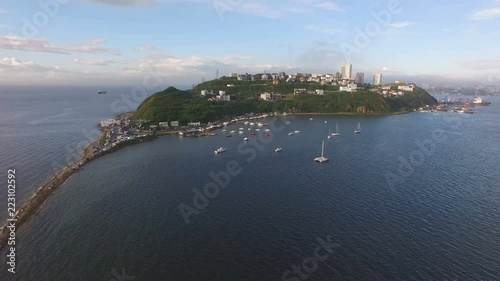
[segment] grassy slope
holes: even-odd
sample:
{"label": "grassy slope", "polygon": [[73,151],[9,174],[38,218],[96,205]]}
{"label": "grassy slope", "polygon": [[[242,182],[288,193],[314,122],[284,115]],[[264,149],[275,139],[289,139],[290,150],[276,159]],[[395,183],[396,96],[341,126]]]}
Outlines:
{"label": "grassy slope", "polygon": [[[437,101],[424,90],[419,88],[413,92],[407,92],[404,96],[389,99],[368,91],[361,91],[357,93],[338,92],[338,86],[324,86],[313,83],[305,83],[274,85],[260,81],[231,81],[213,80],[202,83],[195,87],[193,91],[183,91],[170,87],[147,98],[139,107],[132,118],[139,119],[148,119],[156,122],[177,120],[184,124],[191,121],[197,121],[206,122],[249,112],[271,112],[275,111],[301,113],[336,113],[340,112],[355,113],[362,107],[369,113],[385,113],[408,110],[437,103]],[[211,89],[216,93],[220,90],[224,90],[227,94],[231,94],[234,101],[230,103],[209,102],[206,97],[200,97],[199,94],[201,89]],[[259,94],[265,91],[274,91],[289,94],[284,101],[267,102],[259,100]],[[313,95],[295,95],[291,94],[294,88],[305,88],[309,90],[325,89],[325,96]],[[234,84],[234,87],[227,87],[227,84]]]}

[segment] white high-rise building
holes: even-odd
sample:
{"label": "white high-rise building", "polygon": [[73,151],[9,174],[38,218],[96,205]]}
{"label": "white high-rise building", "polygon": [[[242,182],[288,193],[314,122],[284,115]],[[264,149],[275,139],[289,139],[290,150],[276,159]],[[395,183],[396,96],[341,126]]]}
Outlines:
{"label": "white high-rise building", "polygon": [[377,73],[373,75],[373,85],[382,85],[382,73]]}
{"label": "white high-rise building", "polygon": [[341,64],[340,67],[339,72],[342,79],[349,79],[351,78],[352,66],[351,64]]}

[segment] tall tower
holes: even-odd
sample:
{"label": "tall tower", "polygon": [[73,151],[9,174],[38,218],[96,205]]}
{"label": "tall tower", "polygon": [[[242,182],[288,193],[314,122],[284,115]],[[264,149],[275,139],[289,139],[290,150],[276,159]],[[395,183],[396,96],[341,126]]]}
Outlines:
{"label": "tall tower", "polygon": [[373,84],[376,85],[382,85],[382,73],[377,73],[373,75]]}
{"label": "tall tower", "polygon": [[339,71],[342,79],[349,79],[351,78],[352,66],[351,64],[341,64],[340,67]]}

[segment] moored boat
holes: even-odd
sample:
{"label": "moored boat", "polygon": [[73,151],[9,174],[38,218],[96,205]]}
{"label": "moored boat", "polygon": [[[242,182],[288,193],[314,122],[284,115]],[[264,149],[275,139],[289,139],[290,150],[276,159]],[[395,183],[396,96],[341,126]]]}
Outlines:
{"label": "moored boat", "polygon": [[226,148],[222,147],[220,147],[214,151],[216,153],[214,154],[219,154],[225,152],[226,150]]}
{"label": "moored boat", "polygon": [[324,140],[322,143],[322,149],[321,156],[319,157],[317,157],[313,160],[316,162],[323,163],[329,161],[329,159],[325,157],[324,156]]}

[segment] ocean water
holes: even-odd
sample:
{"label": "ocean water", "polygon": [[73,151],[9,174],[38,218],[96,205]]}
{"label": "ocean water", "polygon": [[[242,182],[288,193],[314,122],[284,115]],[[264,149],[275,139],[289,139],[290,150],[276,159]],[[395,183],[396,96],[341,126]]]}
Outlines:
{"label": "ocean water", "polygon": [[[139,99],[135,104],[129,88],[117,88],[117,93],[109,89],[107,94],[97,95],[96,89],[88,87],[64,88],[66,87],[46,88],[22,87],[12,88],[2,87],[0,92],[0,174],[5,179],[7,175],[7,169],[16,168],[17,177],[16,188],[17,206],[26,201],[42,183],[54,176],[59,169],[73,162],[81,156],[82,148],[98,137],[100,133],[97,128],[97,124],[103,119],[111,118],[120,113],[135,110]],[[6,187],[0,193],[0,202],[6,202]],[[0,214],[0,219],[3,223],[7,217],[7,212],[3,210]]]}
{"label": "ocean water", "polygon": [[[200,138],[162,137],[152,142],[131,146],[96,160],[68,180],[17,235],[17,274],[0,273],[0,280],[312,280],[498,280],[500,276],[500,171],[498,165],[500,126],[500,98],[490,98],[492,106],[479,108],[475,114],[414,113],[395,116],[367,117],[324,116],[279,118],[260,121],[274,124],[270,137],[249,137],[253,140],[245,145],[241,139],[249,134],[244,124],[233,125],[230,129],[245,128],[245,134],[227,138],[222,135]],[[210,185],[211,198],[193,203],[196,190],[202,190]],[[323,139],[329,163],[319,164],[312,160],[320,154]],[[194,208],[187,224],[179,208],[181,203]],[[320,251],[324,259],[312,258],[321,240],[333,243]],[[341,136],[328,140],[325,135],[339,123]],[[212,173],[218,174],[224,188],[214,189]],[[213,151],[220,146],[228,148],[225,153],[216,156]],[[363,132],[356,136],[353,131],[359,121]],[[5,264],[5,249],[1,254],[0,263]],[[302,131],[292,136],[287,133],[295,130]],[[273,152],[276,147],[284,148],[280,153]],[[226,177],[222,176],[229,171],[238,171]]]}

